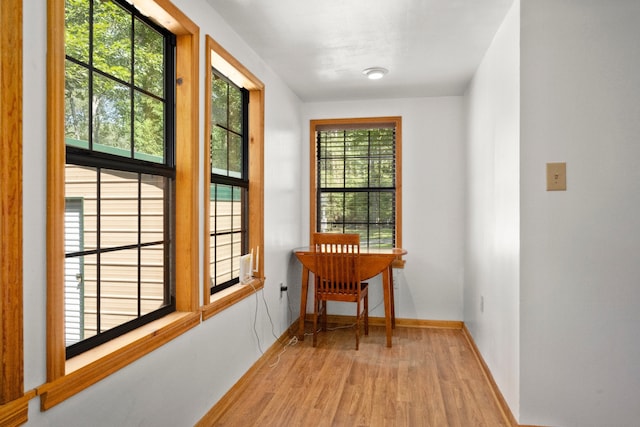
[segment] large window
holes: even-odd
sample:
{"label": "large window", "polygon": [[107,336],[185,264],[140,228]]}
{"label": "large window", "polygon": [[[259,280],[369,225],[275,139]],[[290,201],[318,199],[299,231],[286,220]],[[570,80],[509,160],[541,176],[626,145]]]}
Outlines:
{"label": "large window", "polygon": [[359,233],[362,246],[372,248],[390,248],[402,245],[399,223],[400,201],[400,118],[382,118],[378,119],[366,119],[313,121],[312,126],[314,175],[311,181],[314,185],[313,228],[316,232]]}
{"label": "large window", "polygon": [[216,293],[239,282],[240,257],[247,253],[248,244],[247,239],[248,179],[248,157],[247,124],[248,91],[235,85],[218,71],[212,68],[211,73],[211,132],[209,140],[210,146],[210,198],[209,202],[210,216],[210,247],[211,261],[210,265],[211,293]]}
{"label": "large window", "polygon": [[[206,73],[205,116],[205,159],[204,166],[205,192],[204,196],[205,224],[204,262],[205,270],[203,291],[205,304],[203,315],[205,319],[263,287],[262,274],[265,257],[261,255],[264,240],[263,221],[264,202],[263,195],[264,86],[262,82],[208,35],[207,38],[205,69]],[[248,273],[250,286],[233,286],[240,282],[240,257],[253,252],[253,265]]]}
{"label": "large window", "polygon": [[198,87],[199,28],[168,0],[127,1],[123,0],[48,0],[47,5],[47,163],[47,383],[37,388],[44,411],[187,331],[200,323],[198,283]]}
{"label": "large window", "polygon": [[176,309],[172,267],[174,263],[174,206],[173,199],[175,175],[174,152],[174,120],[175,38],[170,32],[154,24],[128,3],[115,0],[66,0],[65,125],[66,156],[65,187],[65,332],[68,358]]}

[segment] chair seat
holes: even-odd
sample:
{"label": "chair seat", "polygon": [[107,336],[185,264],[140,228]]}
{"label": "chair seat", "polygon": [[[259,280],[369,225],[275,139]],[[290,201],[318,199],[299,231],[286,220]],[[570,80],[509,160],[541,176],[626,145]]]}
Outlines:
{"label": "chair seat", "polygon": [[[350,292],[331,291],[333,292],[319,292],[320,297],[326,296],[327,300],[350,302],[356,302],[356,297]],[[368,283],[361,283],[360,286],[361,300],[368,292]]]}

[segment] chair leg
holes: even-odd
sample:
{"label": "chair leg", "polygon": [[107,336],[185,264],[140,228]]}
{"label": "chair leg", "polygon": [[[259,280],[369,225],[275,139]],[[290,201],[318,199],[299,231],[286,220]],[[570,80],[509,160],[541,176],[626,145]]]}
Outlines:
{"label": "chair leg", "polygon": [[356,351],[359,350],[359,342],[360,322],[360,318],[361,314],[360,309],[360,300],[358,300],[356,306],[357,309],[356,314],[355,335],[356,333]]}
{"label": "chair leg", "polygon": [[321,308],[320,313],[321,311],[322,327],[322,331],[325,332],[327,331],[327,319],[328,315],[327,310],[327,301],[322,299],[321,304]]}
{"label": "chair leg", "polygon": [[314,301],[314,305],[313,326],[313,340],[312,346],[316,348],[317,340],[317,332],[318,316],[318,312],[319,304],[321,303],[315,296]]}
{"label": "chair leg", "polygon": [[369,310],[368,303],[368,294],[365,294],[364,299],[364,325],[365,335],[367,335],[368,337],[369,331],[369,327],[368,308]]}

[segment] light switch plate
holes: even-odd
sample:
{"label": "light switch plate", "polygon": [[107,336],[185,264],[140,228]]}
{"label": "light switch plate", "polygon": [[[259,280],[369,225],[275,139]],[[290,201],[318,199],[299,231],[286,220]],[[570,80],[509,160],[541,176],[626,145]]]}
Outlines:
{"label": "light switch plate", "polygon": [[547,177],[547,191],[566,191],[566,163],[562,162],[560,163],[547,163],[546,167]]}

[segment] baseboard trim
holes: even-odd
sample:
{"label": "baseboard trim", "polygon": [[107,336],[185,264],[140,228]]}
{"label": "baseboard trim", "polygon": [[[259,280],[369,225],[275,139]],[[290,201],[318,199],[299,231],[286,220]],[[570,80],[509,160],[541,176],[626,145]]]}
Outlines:
{"label": "baseboard trim", "polygon": [[216,424],[221,416],[225,414],[228,409],[246,389],[248,383],[259,369],[265,365],[270,360],[272,355],[275,355],[282,351],[282,342],[286,342],[291,335],[289,330],[285,330],[283,334],[270,347],[223,396],[193,427],[207,427]]}
{"label": "baseboard trim", "polygon": [[512,427],[525,427],[518,424],[492,375],[492,374],[488,366],[484,360],[470,332],[463,323],[462,331],[473,352],[486,380],[491,388],[493,396],[496,401],[507,424]]}
{"label": "baseboard trim", "polygon": [[[463,328],[463,321],[431,320],[407,319],[400,318],[396,318],[396,326],[411,328],[432,328],[455,329],[459,330]],[[354,316],[344,315],[327,315],[327,322],[333,324],[345,325],[346,324],[354,324]],[[375,326],[385,326],[385,317],[373,317],[369,316],[369,324]],[[307,313],[305,317],[305,322],[313,322],[313,314]]]}

